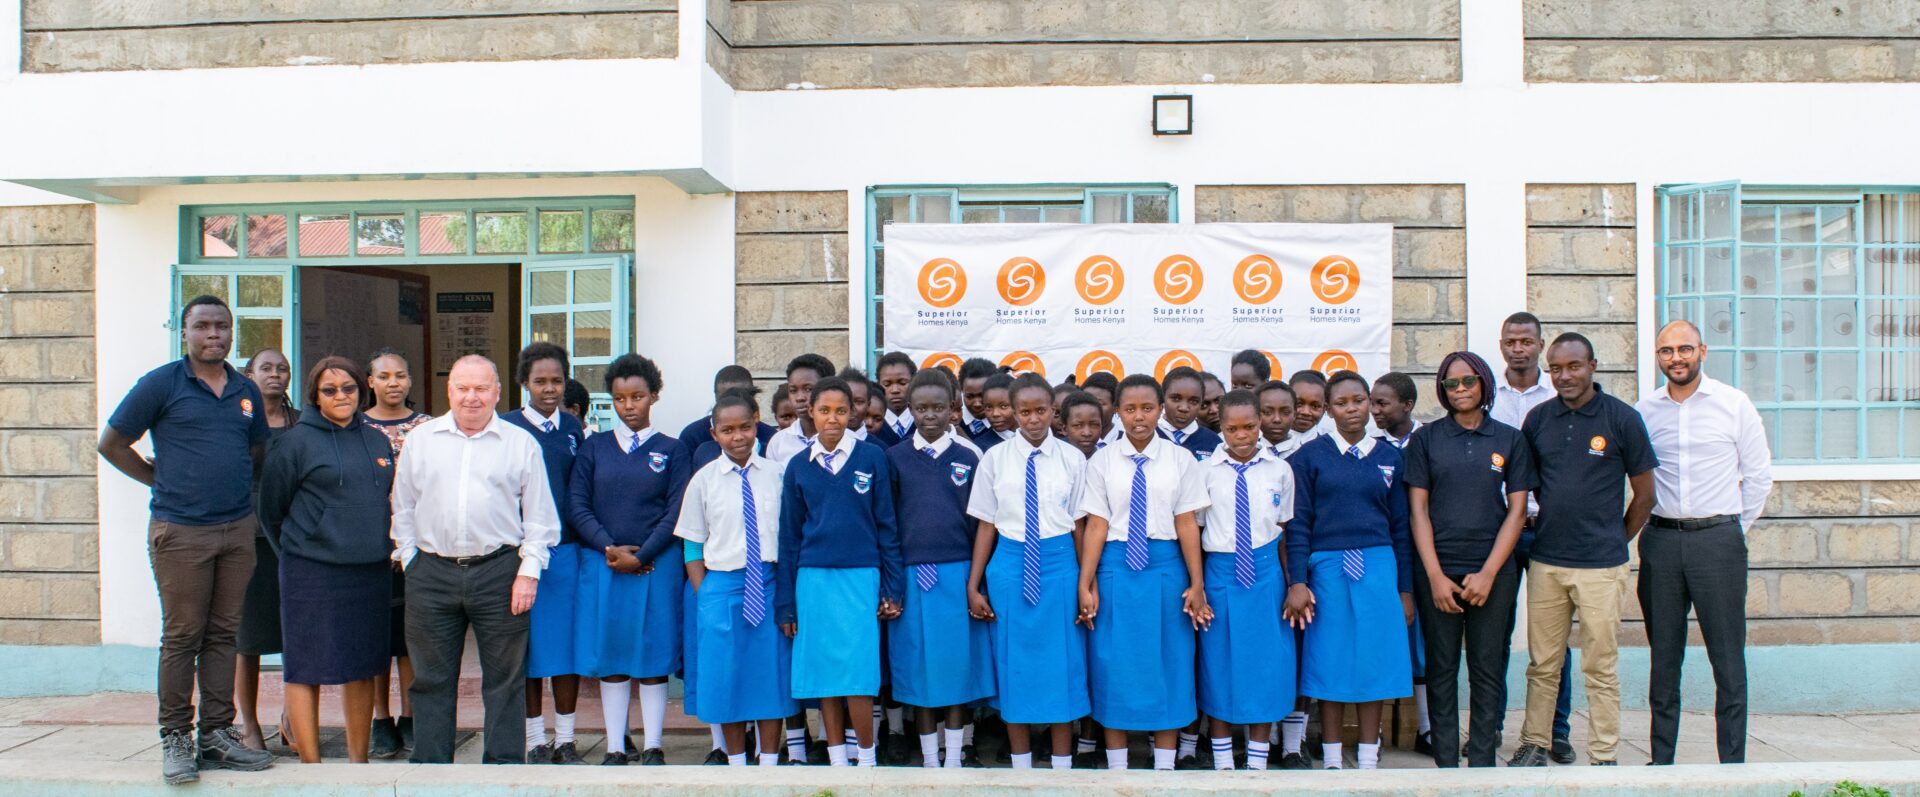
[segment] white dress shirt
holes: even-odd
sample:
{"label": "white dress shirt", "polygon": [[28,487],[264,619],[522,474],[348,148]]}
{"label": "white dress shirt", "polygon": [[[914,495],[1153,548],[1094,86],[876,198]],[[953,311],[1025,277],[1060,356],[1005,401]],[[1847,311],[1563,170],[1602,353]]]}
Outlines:
{"label": "white dress shirt", "polygon": [[[1495,400],[1490,414],[1493,419],[1516,429],[1521,429],[1527,415],[1536,407],[1557,395],[1544,372],[1536,371],[1536,380],[1533,386],[1523,391],[1513,388],[1508,381],[1504,372],[1495,377]],[[1530,491],[1527,500],[1527,517],[1537,517],[1539,510],[1538,502]]]}
{"label": "white dress shirt", "polygon": [[1399,449],[1404,450],[1407,443],[1413,434],[1422,424],[1419,421],[1414,420],[1406,436],[1396,439],[1391,437],[1385,430],[1381,430],[1377,437]]}
{"label": "white dress shirt", "polygon": [[[745,509],[739,467],[729,456],[724,455],[704,466],[692,477],[684,493],[682,508],[674,533],[678,537],[704,545],[703,557],[708,570],[727,572],[743,570],[746,565]],[[753,456],[748,460],[746,477],[752,489],[755,507],[761,560],[770,564],[778,561],[778,538],[784,466],[765,457]]]}
{"label": "white dress shirt", "polygon": [[[800,423],[797,421],[773,434],[764,446],[766,458],[782,463],[788,463],[793,456],[813,446],[817,436],[807,436],[803,434]],[[867,434],[864,423],[850,425],[845,435],[857,440],[867,440]]]}
{"label": "white dress shirt", "polygon": [[1129,440],[1099,450],[1088,462],[1081,507],[1084,513],[1105,518],[1109,524],[1107,541],[1124,541],[1128,536],[1132,480],[1136,467],[1130,458],[1137,454],[1146,456],[1147,532],[1148,539],[1173,540],[1177,538],[1173,519],[1178,515],[1208,508],[1209,500],[1200,464],[1191,452],[1169,440],[1155,435],[1143,451],[1136,450]]}
{"label": "white dress shirt", "polygon": [[891,408],[884,411],[884,422],[889,428],[894,430],[899,437],[903,439],[914,430],[915,424],[910,412],[896,414]]}
{"label": "white dress shirt", "polygon": [[1157,423],[1157,428],[1171,439],[1177,434],[1176,444],[1179,444],[1197,432],[1200,426],[1197,420],[1192,420],[1185,426],[1177,429],[1170,424],[1163,415]]}
{"label": "white dress shirt", "polygon": [[[826,467],[830,473],[837,475],[846,465],[854,449],[856,442],[852,434],[849,432],[842,434],[835,448],[828,450],[817,437],[808,449],[808,461]],[[830,452],[834,455],[830,463],[825,458]]]}
{"label": "white dress shirt", "polygon": [[[1284,523],[1292,518],[1294,499],[1292,467],[1263,441],[1245,472],[1248,490],[1252,547],[1259,548],[1280,537]],[[1235,549],[1238,474],[1233,466],[1239,464],[1228,453],[1223,443],[1200,467],[1211,503],[1202,517],[1202,547],[1204,551],[1232,553]]]}
{"label": "white dress shirt", "polygon": [[1045,539],[1072,532],[1077,520],[1086,513],[1079,508],[1087,460],[1078,449],[1050,434],[1038,447],[1029,444],[1024,437],[993,447],[983,454],[976,471],[967,511],[970,517],[993,524],[1001,536],[1021,542],[1025,537],[1025,466],[1030,453],[1037,450],[1041,453],[1035,461],[1036,490],[1040,528],[1038,536]]}
{"label": "white dress shirt", "polygon": [[1759,518],[1771,488],[1771,455],[1761,418],[1746,393],[1702,374],[1696,392],[1683,402],[1675,401],[1665,386],[1636,404],[1652,439],[1658,463],[1654,471],[1656,501],[1653,514],[1672,519],[1706,518],[1721,515],[1739,515],[1743,532]]}
{"label": "white dress shirt", "polygon": [[906,439],[911,440],[915,450],[924,454],[927,448],[935,449],[932,456],[936,458],[943,455],[950,446],[958,445],[980,457],[984,453],[970,441],[951,433],[943,434],[938,441],[928,441],[916,430]]}
{"label": "white dress shirt", "polygon": [[651,425],[638,431],[630,430],[624,422],[617,422],[613,430],[621,453],[629,453],[633,451],[636,444],[643,445],[657,432]]}
{"label": "white dress shirt", "polygon": [[393,489],[393,518],[391,535],[396,547],[393,558],[408,567],[419,550],[447,557],[480,556],[507,545],[519,546],[519,575],[537,578],[546,567],[551,547],[558,543],[561,528],[539,444],[531,434],[491,414],[486,427],[471,437],[460,430],[450,414],[430,420],[408,435],[407,456],[400,459]]}
{"label": "white dress shirt", "polygon": [[543,428],[543,424],[552,424],[554,429],[558,429],[560,423],[559,418],[564,409],[558,409],[550,416],[542,416],[529,405],[522,408],[521,413],[536,428]]}

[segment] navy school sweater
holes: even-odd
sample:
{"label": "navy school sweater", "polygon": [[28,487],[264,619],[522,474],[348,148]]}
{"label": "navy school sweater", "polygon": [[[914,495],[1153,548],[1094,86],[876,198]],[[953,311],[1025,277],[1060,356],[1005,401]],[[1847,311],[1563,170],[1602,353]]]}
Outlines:
{"label": "navy school sweater", "polygon": [[[714,442],[711,425],[711,414],[695,420],[684,427],[677,439],[689,451],[697,456],[705,443]],[[767,441],[778,431],[777,427],[760,421],[756,429],[756,436],[760,445],[763,449]],[[695,462],[695,471],[705,462]]]}
{"label": "navy school sweater", "polygon": [[1379,440],[1363,460],[1348,455],[1337,443],[1337,435],[1328,434],[1304,444],[1289,459],[1295,478],[1295,506],[1293,519],[1287,524],[1288,583],[1307,583],[1310,553],[1391,545],[1396,558],[1398,592],[1412,592],[1411,564],[1412,558],[1402,451]]}
{"label": "navy school sweater", "polygon": [[887,456],[893,466],[896,516],[900,534],[903,564],[908,565],[970,561],[977,522],[966,513],[979,457],[954,441],[938,458],[930,457],[909,440],[888,448]]}
{"label": "navy school sweater", "polygon": [[570,488],[569,515],[584,545],[599,552],[612,545],[638,545],[637,559],[650,564],[676,539],[672,533],[679,516],[684,490],[692,474],[691,457],[675,438],[656,433],[632,453],[621,451],[617,433],[606,432],[589,436],[574,459]]}
{"label": "navy school sweater", "polygon": [[[1204,463],[1224,440],[1217,433],[1203,426],[1199,426],[1181,442],[1177,444],[1194,454],[1197,459]],[[1156,434],[1170,441],[1174,439],[1171,433],[1156,426]]]}
{"label": "navy school sweater", "polygon": [[894,503],[894,486],[887,454],[874,443],[856,440],[852,452],[836,475],[811,459],[811,447],[791,457],[784,473],[779,535],[780,557],[777,565],[776,618],[781,625],[797,621],[794,591],[799,568],[878,568],[880,575],[880,598],[902,601],[903,566]]}
{"label": "navy school sweater", "polygon": [[561,411],[555,432],[546,432],[527,419],[522,411],[514,410],[501,415],[502,420],[528,431],[540,445],[557,516],[561,520],[562,529],[559,542],[569,544],[578,544],[582,542],[570,518],[568,507],[570,493],[569,488],[573,460],[581,443],[585,438],[584,428],[572,413]]}

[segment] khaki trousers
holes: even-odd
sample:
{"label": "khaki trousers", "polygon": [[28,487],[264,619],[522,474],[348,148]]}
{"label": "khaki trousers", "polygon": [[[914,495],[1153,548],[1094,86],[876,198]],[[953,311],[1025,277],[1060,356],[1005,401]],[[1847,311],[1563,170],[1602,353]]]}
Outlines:
{"label": "khaki trousers", "polygon": [[1591,762],[1616,761],[1620,729],[1620,707],[1617,647],[1617,637],[1628,574],[1628,565],[1606,568],[1565,568],[1534,560],[1526,578],[1530,661],[1527,671],[1528,688],[1522,743],[1547,748],[1551,743],[1551,731],[1563,662],[1574,617],[1579,616],[1581,632],[1581,668],[1584,673],[1591,725],[1588,753]]}

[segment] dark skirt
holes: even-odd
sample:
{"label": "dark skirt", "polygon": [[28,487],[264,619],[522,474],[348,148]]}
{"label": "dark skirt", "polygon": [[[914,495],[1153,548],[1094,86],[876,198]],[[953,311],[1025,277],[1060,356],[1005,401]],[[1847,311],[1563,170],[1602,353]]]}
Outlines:
{"label": "dark skirt", "polygon": [[391,567],[387,561],[350,565],[330,564],[288,555],[280,560],[280,585],[282,597],[282,624],[299,628],[299,633],[290,635],[284,652],[283,677],[286,682],[307,685],[337,685],[370,678],[387,670],[390,653],[390,625]]}
{"label": "dark skirt", "polygon": [[268,540],[263,535],[255,538],[256,564],[245,591],[243,609],[236,648],[239,655],[256,656],[282,653],[282,631],[279,574],[279,560]]}

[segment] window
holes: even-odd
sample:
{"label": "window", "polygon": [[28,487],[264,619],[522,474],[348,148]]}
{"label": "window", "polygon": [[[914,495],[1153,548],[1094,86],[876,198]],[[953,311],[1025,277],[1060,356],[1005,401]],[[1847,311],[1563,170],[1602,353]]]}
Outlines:
{"label": "window", "polygon": [[876,187],[868,191],[867,259],[868,303],[866,321],[869,346],[867,367],[871,369],[885,349],[881,309],[884,295],[884,237],[887,224],[910,223],[1169,223],[1175,220],[1175,190],[1169,185],[1113,186],[969,188],[949,187]]}
{"label": "window", "polygon": [[1661,188],[1660,272],[1657,283],[1661,321],[1686,318],[1699,326],[1709,350],[1706,372],[1745,390],[1760,410],[1776,462],[1795,464],[1920,462],[1920,192],[1913,189],[1799,189],[1746,186],[1731,183]]}
{"label": "window", "polygon": [[487,263],[579,255],[588,251],[598,254],[625,254],[635,250],[635,215],[631,197],[608,197],[456,202],[376,202],[347,204],[195,207],[184,208],[185,224],[180,263],[293,263],[299,265],[349,265],[405,256],[422,262]]}
{"label": "window", "polygon": [[[177,322],[180,307],[188,300],[201,295],[213,295],[229,303],[234,319],[234,337],[228,361],[239,369],[257,350],[272,348],[292,356],[288,348],[290,321],[295,298],[290,268],[263,266],[228,266],[211,268],[182,266],[175,269],[172,317]],[[179,353],[185,354],[182,340]]]}

